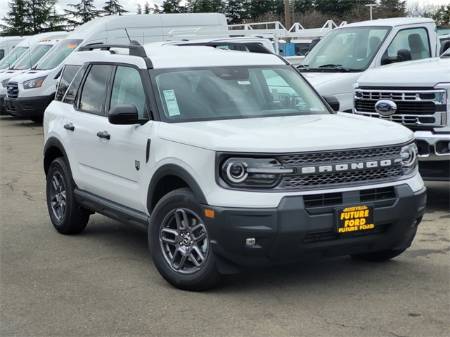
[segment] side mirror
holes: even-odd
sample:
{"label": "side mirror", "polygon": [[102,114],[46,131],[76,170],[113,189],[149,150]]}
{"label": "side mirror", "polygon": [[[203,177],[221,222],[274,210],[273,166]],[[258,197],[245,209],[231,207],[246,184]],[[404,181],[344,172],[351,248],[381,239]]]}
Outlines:
{"label": "side mirror", "polygon": [[337,98],[333,96],[323,96],[323,98],[333,110],[333,111],[338,112],[340,108],[340,104]]}
{"label": "side mirror", "polygon": [[412,56],[410,50],[404,49],[400,49],[402,50],[398,50],[397,55],[397,62],[401,62],[408,61],[412,60]]}
{"label": "side mirror", "polygon": [[108,119],[111,124],[122,125],[128,125],[139,124],[139,117],[137,107],[133,104],[128,104],[124,105],[117,105],[110,109],[108,116]]}

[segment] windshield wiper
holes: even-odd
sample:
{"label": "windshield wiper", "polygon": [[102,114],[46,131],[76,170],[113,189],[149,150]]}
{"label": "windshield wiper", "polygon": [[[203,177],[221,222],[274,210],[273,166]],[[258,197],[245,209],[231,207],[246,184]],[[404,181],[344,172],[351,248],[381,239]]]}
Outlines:
{"label": "windshield wiper", "polygon": [[309,65],[307,64],[300,64],[296,66],[298,70],[299,69],[302,69],[309,68]]}
{"label": "windshield wiper", "polygon": [[319,68],[343,68],[343,66],[339,64],[325,64],[318,67]]}

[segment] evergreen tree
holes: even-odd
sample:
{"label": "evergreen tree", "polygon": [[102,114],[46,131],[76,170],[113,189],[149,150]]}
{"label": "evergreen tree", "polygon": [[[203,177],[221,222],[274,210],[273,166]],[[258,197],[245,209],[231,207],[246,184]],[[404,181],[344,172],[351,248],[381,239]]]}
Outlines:
{"label": "evergreen tree", "polygon": [[227,18],[229,24],[235,24],[242,23],[242,21],[248,18],[248,14],[246,10],[247,8],[248,7],[244,6],[244,1],[240,0],[228,0],[226,4],[225,5],[224,11]]}
{"label": "evergreen tree", "polygon": [[137,12],[136,13],[138,14],[142,14],[142,6],[139,4],[137,4]]}
{"label": "evergreen tree", "polygon": [[57,13],[55,7],[53,7],[49,16],[48,21],[48,30],[51,31],[56,31],[67,30],[66,28],[65,19],[64,15],[61,15]]}
{"label": "evergreen tree", "polygon": [[144,6],[144,14],[149,14],[151,13],[151,9],[149,4],[147,1]]}
{"label": "evergreen tree", "polygon": [[295,12],[299,12],[303,13],[314,9],[314,6],[313,1],[309,0],[294,0],[293,2],[294,10]]}
{"label": "evergreen tree", "polygon": [[185,13],[187,10],[187,8],[182,5],[181,4],[181,0],[164,0],[164,2],[162,4],[162,11],[165,13]]}
{"label": "evergreen tree", "polygon": [[437,10],[435,14],[432,15],[432,17],[436,22],[438,25],[443,26],[450,26],[450,5],[446,5],[448,6],[442,6]]}
{"label": "evergreen tree", "polygon": [[404,0],[380,0],[379,6],[376,9],[377,18],[378,17],[402,17],[406,15],[406,1]]}
{"label": "evergreen tree", "polygon": [[55,6],[56,0],[27,0],[26,4],[25,13],[28,23],[30,29],[32,33],[36,34],[45,31],[49,30],[50,23],[53,10]]}
{"label": "evergreen tree", "polygon": [[68,4],[69,7],[73,8],[73,10],[65,9],[65,11],[68,16],[67,22],[70,26],[74,27],[87,22],[99,16],[100,12],[94,5],[92,0],[82,0],[76,4]]}
{"label": "evergreen tree", "polygon": [[24,0],[12,0],[8,2],[9,10],[4,18],[3,17],[4,24],[0,25],[2,31],[2,35],[25,35],[30,33],[29,27],[27,23],[26,12],[26,4]]}
{"label": "evergreen tree", "polygon": [[224,1],[220,0],[190,0],[188,6],[189,12],[198,13],[205,12],[203,13],[212,12],[223,12],[225,6]]}
{"label": "evergreen tree", "polygon": [[127,12],[119,2],[118,0],[106,0],[103,9],[103,13],[105,13],[105,15],[122,15],[123,13],[127,13]]}

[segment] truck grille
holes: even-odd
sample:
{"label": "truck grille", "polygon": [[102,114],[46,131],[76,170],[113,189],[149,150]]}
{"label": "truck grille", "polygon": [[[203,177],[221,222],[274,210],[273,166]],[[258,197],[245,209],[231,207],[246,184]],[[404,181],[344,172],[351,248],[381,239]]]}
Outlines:
{"label": "truck grille", "polygon": [[[403,173],[400,158],[401,145],[391,146],[346,150],[298,153],[278,156],[278,159],[283,166],[287,168],[294,168],[294,173],[282,177],[280,183],[277,188],[286,190],[313,189],[333,187],[343,185],[361,185],[396,180],[402,177]],[[328,166],[333,167],[337,165],[355,163],[362,163],[389,160],[393,163],[388,166],[366,167],[355,170],[349,170],[326,172],[319,172],[319,170],[312,173],[303,173],[301,168],[308,167],[313,167]]]}
{"label": "truck grille", "polygon": [[[434,127],[445,126],[447,121],[446,110],[446,94],[445,90],[385,90],[365,88],[355,90],[354,103],[355,113],[366,116],[380,118],[400,123],[406,126],[415,127]],[[397,109],[396,113],[390,116],[382,116],[375,111],[375,104],[381,99],[394,101],[397,105]]]}
{"label": "truck grille", "polygon": [[18,96],[19,91],[18,87],[18,83],[16,82],[8,82],[7,87],[7,94],[8,98],[17,98]]}

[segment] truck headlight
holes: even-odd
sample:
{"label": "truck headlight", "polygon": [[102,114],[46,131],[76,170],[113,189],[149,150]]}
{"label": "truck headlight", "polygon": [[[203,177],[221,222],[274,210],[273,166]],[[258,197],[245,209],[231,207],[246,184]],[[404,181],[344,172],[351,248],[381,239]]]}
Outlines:
{"label": "truck headlight", "polygon": [[293,173],[295,171],[290,168],[284,168],[275,158],[249,158],[231,157],[222,162],[220,169],[220,176],[225,183],[229,186],[239,188],[271,188],[276,186],[279,182],[281,175]]}
{"label": "truck headlight", "polygon": [[4,79],[1,83],[4,88],[8,87],[7,86],[7,84],[10,78],[6,78],[8,79]]}
{"label": "truck headlight", "polygon": [[23,85],[24,89],[29,89],[41,87],[43,83],[47,76],[42,76],[44,77],[41,77],[29,80],[23,82]]}
{"label": "truck headlight", "polygon": [[440,83],[433,88],[438,89],[443,89],[445,90],[439,93],[436,93],[436,101],[440,104],[450,104],[450,83]]}
{"label": "truck headlight", "polygon": [[418,150],[416,145],[414,142],[409,144],[402,147],[400,152],[401,162],[403,168],[404,174],[408,174],[415,170],[417,166],[418,158]]}

